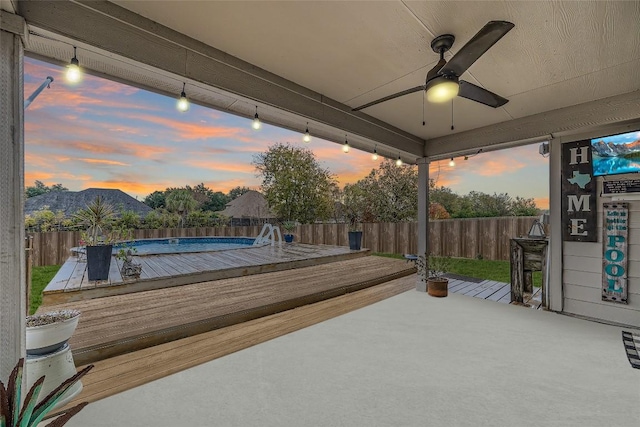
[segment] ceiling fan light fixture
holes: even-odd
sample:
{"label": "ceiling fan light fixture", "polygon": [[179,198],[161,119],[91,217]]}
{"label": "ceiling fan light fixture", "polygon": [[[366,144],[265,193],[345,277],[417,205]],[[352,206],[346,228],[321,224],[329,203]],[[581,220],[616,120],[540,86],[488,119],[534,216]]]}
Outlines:
{"label": "ceiling fan light fixture", "polygon": [[429,102],[440,103],[449,101],[457,96],[459,91],[459,84],[457,76],[440,75],[426,83],[426,97]]}

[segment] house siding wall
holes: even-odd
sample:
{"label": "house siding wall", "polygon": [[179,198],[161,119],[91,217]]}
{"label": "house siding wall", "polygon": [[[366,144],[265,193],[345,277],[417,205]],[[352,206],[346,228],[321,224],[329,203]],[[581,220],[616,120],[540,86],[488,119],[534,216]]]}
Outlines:
{"label": "house siding wall", "polygon": [[590,317],[607,321],[640,327],[640,201],[627,201],[629,210],[628,259],[628,304],[624,304],[602,301],[601,294],[602,290],[603,248],[602,238],[603,204],[609,202],[610,198],[600,197],[602,190],[602,178],[598,178],[597,199],[598,219],[598,243],[574,242],[563,242],[563,284],[564,298],[563,311],[567,313]]}

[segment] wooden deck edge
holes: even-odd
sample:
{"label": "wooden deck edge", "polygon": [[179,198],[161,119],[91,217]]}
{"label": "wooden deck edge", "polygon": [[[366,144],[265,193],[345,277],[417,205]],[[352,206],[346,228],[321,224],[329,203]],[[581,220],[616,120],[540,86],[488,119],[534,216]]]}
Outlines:
{"label": "wooden deck edge", "polygon": [[320,257],[276,263],[270,263],[251,266],[244,266],[182,275],[155,279],[139,280],[132,282],[125,282],[109,286],[101,286],[89,289],[81,289],[69,291],[43,291],[42,305],[46,306],[97,298],[133,293],[204,282],[287,270],[325,264],[338,261],[354,259],[370,255],[370,251],[368,249],[359,251]]}
{"label": "wooden deck edge", "polygon": [[[46,418],[53,417],[81,402],[91,403],[136,387],[276,338],[370,305],[415,288],[415,281],[397,279],[338,297],[261,318],[172,342],[96,362],[94,369],[83,378],[83,391],[65,407],[51,412]],[[193,348],[186,357],[183,350]]]}
{"label": "wooden deck edge", "polygon": [[76,366],[84,365],[105,359],[192,336],[246,322],[333,298],[361,290],[416,273],[413,268],[408,268],[401,271],[389,274],[372,279],[323,291],[257,307],[219,316],[214,316],[210,318],[152,332],[129,337],[124,340],[116,340],[85,348],[73,349],[73,355]]}

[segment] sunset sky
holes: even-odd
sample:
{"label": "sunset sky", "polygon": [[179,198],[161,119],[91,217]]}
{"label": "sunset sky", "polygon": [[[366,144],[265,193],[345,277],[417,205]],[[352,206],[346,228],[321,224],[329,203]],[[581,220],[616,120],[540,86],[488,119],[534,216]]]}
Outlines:
{"label": "sunset sky", "polygon": [[[88,75],[78,84],[72,86],[65,81],[63,68],[26,57],[24,67],[25,99],[50,75],[55,79],[50,88],[44,90],[25,112],[25,185],[32,185],[36,179],[48,185],[59,183],[74,191],[92,187],[116,188],[141,199],[155,190],[203,183],[215,191],[226,192],[236,186],[246,186],[259,190],[260,180],[251,164],[254,155],[264,151],[275,142],[289,143],[311,149],[321,164],[335,174],[341,186],[365,177],[376,164],[368,153],[352,149],[348,154],[343,153],[339,144],[315,138],[308,144],[301,141],[302,134],[267,125],[258,131],[252,129],[250,120],[192,104],[189,112],[181,113],[175,109],[176,99]],[[430,176],[461,195],[475,190],[491,194],[495,192],[535,199],[538,207],[548,209],[548,160],[539,155],[536,144],[515,149],[480,154],[465,161],[457,159],[455,168],[449,167],[448,161],[432,162]]]}

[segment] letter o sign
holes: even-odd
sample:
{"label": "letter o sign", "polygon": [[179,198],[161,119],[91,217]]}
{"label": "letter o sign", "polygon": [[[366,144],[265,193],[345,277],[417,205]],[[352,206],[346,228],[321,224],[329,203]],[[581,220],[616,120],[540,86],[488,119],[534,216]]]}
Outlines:
{"label": "letter o sign", "polygon": [[610,264],[605,267],[605,271],[609,276],[618,277],[623,276],[625,272],[625,270],[622,266],[615,264]]}
{"label": "letter o sign", "polygon": [[608,261],[615,262],[619,262],[623,260],[624,258],[624,253],[621,251],[617,249],[610,249],[605,252],[605,257]]}

